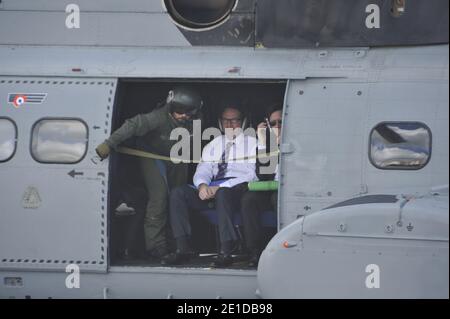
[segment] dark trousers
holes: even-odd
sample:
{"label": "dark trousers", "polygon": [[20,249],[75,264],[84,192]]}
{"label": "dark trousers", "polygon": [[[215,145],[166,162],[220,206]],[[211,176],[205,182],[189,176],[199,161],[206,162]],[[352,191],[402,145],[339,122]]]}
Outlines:
{"label": "dark trousers", "polygon": [[187,182],[187,165],[183,163],[177,164],[170,162],[165,162],[166,177],[162,176],[155,159],[141,158],[140,162],[142,174],[148,194],[148,199],[144,221],[145,242],[147,251],[154,249],[163,248],[167,246],[167,228],[168,212],[167,207],[169,194],[168,190],[182,185]]}
{"label": "dark trousers", "polygon": [[268,191],[266,192],[248,192],[243,195],[241,203],[241,211],[243,220],[244,232],[248,249],[253,252],[258,252],[262,250],[261,243],[261,237],[262,229],[260,221],[260,214],[265,211],[277,209],[277,197],[278,193],[275,191]]}
{"label": "dark trousers", "polygon": [[[189,185],[185,185],[174,189],[170,195],[170,221],[174,237],[177,239],[185,237],[190,237],[192,233],[189,215],[190,211],[199,211],[209,209],[208,205],[209,201],[202,201],[199,197],[198,190]],[[223,249],[223,244],[227,242],[234,241],[238,239],[232,220],[233,213],[240,209],[239,204],[243,195],[247,191],[247,187],[244,183],[231,188],[219,188],[214,198],[215,208],[218,214],[219,232],[220,241]]]}

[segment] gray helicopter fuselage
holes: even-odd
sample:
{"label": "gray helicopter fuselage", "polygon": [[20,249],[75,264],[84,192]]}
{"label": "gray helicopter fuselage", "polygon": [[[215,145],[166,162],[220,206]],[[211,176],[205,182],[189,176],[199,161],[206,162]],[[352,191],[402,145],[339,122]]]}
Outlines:
{"label": "gray helicopter fuselage", "polygon": [[[419,28],[397,27],[396,23],[408,26],[413,18],[391,21],[388,13],[383,13],[385,38],[378,32],[372,38],[366,29],[355,38],[350,37],[359,28],[364,28],[367,5],[383,1],[361,1],[352,17],[322,16],[319,23],[312,19],[317,8],[309,0],[301,3],[313,10],[291,26],[279,17],[290,9],[271,1],[238,1],[229,17],[218,26],[202,31],[182,27],[170,15],[161,1],[83,1],[77,1],[81,12],[79,28],[68,28],[66,7],[50,1],[6,1],[0,1],[0,137],[4,134],[5,154],[0,143],[0,298],[406,298],[448,298],[448,249],[449,111],[448,14],[441,17],[438,9],[411,5],[411,12],[427,14],[426,25],[421,26],[433,36],[421,36]],[[114,176],[110,161],[98,161],[95,147],[111,135],[124,81],[162,83],[223,83],[242,84],[281,83],[285,84],[278,201],[277,233],[262,255],[259,269],[213,269],[206,267],[121,266],[112,264],[110,255],[111,181]],[[52,130],[51,121],[72,121],[81,132],[82,142],[69,158],[42,159],[41,155],[54,146],[41,143]],[[388,147],[385,127],[404,138],[398,147]],[[347,11],[343,1],[329,12]],[[291,38],[285,34],[293,28],[303,30]],[[304,7],[296,7],[292,12],[303,12]],[[342,23],[359,18],[361,23]],[[439,6],[448,6],[448,1],[439,2]]]}

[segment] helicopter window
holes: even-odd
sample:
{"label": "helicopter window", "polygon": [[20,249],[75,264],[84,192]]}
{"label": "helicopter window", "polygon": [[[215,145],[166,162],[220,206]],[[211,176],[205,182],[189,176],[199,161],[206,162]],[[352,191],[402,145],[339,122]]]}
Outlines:
{"label": "helicopter window", "polygon": [[430,159],[431,155],[431,131],[425,124],[416,122],[384,122],[377,125],[372,131],[370,137],[370,147],[369,154],[370,160],[374,166],[380,169],[402,169],[417,170],[426,166]]}
{"label": "helicopter window", "polygon": [[209,0],[165,0],[164,2],[169,13],[176,23],[182,26],[193,29],[201,29],[208,28],[219,25],[222,22],[227,18],[235,6],[237,0],[217,0],[213,1]]}
{"label": "helicopter window", "polygon": [[87,151],[88,135],[88,129],[86,124],[80,120],[74,119],[42,119],[35,124],[32,131],[31,152],[34,159],[39,162],[44,163],[72,164],[80,162],[84,157]]}
{"label": "helicopter window", "polygon": [[17,128],[14,122],[7,118],[0,118],[0,162],[6,162],[12,158],[16,149],[17,139]]}

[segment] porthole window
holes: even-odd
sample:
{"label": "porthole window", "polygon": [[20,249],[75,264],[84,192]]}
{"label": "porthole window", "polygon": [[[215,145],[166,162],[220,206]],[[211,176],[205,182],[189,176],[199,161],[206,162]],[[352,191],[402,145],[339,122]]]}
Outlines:
{"label": "porthole window", "polygon": [[238,0],[213,0],[215,1],[207,0],[165,0],[164,2],[168,12],[177,24],[184,27],[192,29],[202,29],[214,27],[222,23],[230,14],[234,8]]}
{"label": "porthole window", "polygon": [[42,119],[35,124],[32,131],[31,152],[34,159],[39,162],[46,163],[72,164],[81,161],[84,157],[87,151],[88,137],[88,129],[85,123],[76,119]]}
{"label": "porthole window", "polygon": [[5,162],[10,160],[13,156],[15,152],[17,143],[17,128],[14,122],[7,118],[0,118],[0,162]]}
{"label": "porthole window", "polygon": [[430,129],[425,124],[416,122],[385,122],[377,125],[372,131],[370,137],[370,160],[374,166],[380,169],[398,169],[417,170],[426,166],[429,161],[431,156],[432,138]]}

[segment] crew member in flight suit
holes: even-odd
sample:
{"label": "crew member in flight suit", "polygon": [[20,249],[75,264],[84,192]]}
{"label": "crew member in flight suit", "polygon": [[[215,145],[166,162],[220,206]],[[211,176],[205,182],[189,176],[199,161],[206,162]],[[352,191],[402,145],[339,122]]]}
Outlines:
{"label": "crew member in flight suit", "polygon": [[[170,91],[165,105],[147,114],[141,114],[129,119],[106,140],[96,148],[97,154],[103,159],[108,157],[112,149],[116,150],[121,143],[133,136],[139,137],[137,141],[138,147],[142,150],[159,155],[170,157],[171,147],[178,142],[170,139],[171,131],[179,127],[187,128],[192,135],[192,120],[199,116],[203,103],[202,99],[198,93],[188,88],[180,87]],[[166,231],[168,216],[168,194],[171,189],[187,183],[188,167],[186,163],[175,164],[170,161],[162,161],[149,158],[139,158],[141,170],[148,194],[148,199],[144,222],[145,244],[148,257],[159,258],[167,254],[168,250],[167,244]]]}

